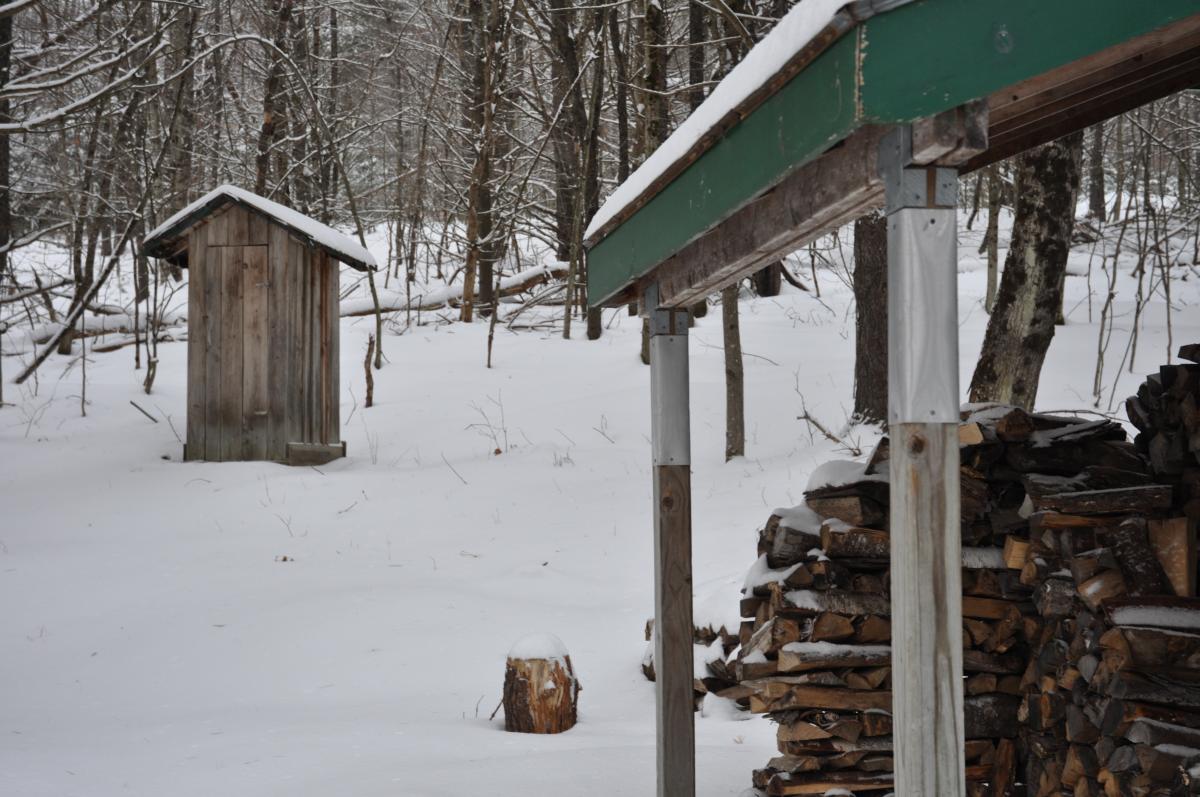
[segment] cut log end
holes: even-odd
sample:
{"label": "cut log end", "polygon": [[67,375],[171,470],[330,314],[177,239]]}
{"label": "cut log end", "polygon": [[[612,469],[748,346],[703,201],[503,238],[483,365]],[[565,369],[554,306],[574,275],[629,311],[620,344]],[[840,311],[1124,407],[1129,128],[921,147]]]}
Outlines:
{"label": "cut log end", "polygon": [[503,693],[503,702],[506,730],[512,732],[547,734],[557,734],[568,730],[576,724],[578,695],[581,687],[575,675],[570,657],[564,653],[544,658],[519,658],[510,655],[507,659]]}

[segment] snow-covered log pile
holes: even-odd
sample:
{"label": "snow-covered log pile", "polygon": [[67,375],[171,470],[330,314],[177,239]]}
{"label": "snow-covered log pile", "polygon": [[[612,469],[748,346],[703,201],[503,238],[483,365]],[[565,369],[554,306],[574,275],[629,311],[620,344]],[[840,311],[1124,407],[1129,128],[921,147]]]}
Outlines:
{"label": "snow-covered log pile", "polygon": [[[721,693],[737,684],[734,655],[739,645],[735,624],[733,631],[722,625],[694,625],[693,630],[694,693],[695,709],[700,711],[706,695]],[[653,638],[654,620],[649,618],[645,625],[645,637],[647,645],[642,662],[643,675],[650,681],[656,681]]]}
{"label": "snow-covered log pile", "polygon": [[1200,364],[1200,342],[1180,347],[1179,357],[1188,362],[1161,367],[1158,374],[1150,375],[1135,395],[1125,403],[1130,422],[1140,431],[1134,441],[1139,451],[1148,457],[1155,481],[1174,486],[1174,506],[1194,524],[1200,525]]}
{"label": "snow-covered log pile", "polygon": [[[1133,794],[1134,773],[1120,752],[1125,774],[1103,777],[1101,772],[1116,749],[1137,744],[1154,752],[1155,775],[1136,782],[1171,783],[1159,770],[1179,773],[1187,726],[1177,706],[1173,722],[1149,705],[1162,696],[1130,691],[1137,658],[1121,651],[1149,644],[1159,675],[1200,683],[1200,634],[1191,648],[1179,628],[1133,629],[1133,620],[1115,621],[1100,602],[1123,595],[1160,596],[1167,581],[1157,560],[1192,544],[1186,524],[1168,519],[1172,488],[1152,483],[1149,467],[1117,422],[1040,414],[993,405],[965,407],[959,432],[962,492],[964,689],[968,795],[1006,795],[1028,782],[1030,794]],[[887,444],[885,439],[866,466],[831,462],[813,474],[803,507],[775,511],[760,534],[759,559],[747,578],[742,606],[741,648],[737,655],[738,686],[722,693],[777,721],[779,755],[753,774],[754,785],[769,795],[887,792],[892,788],[890,632]],[[1193,614],[1187,599],[1154,597],[1129,604],[1136,613],[1169,602],[1171,623],[1200,625],[1200,602]],[[1096,734],[1090,741],[1068,738],[1083,716],[1092,716]],[[1130,725],[1136,740],[1164,723],[1174,729],[1150,742],[1128,740]],[[1099,723],[1119,698],[1136,705]],[[1181,674],[1182,661],[1195,653],[1196,677]],[[1110,593],[1094,584],[1115,584],[1119,577],[1126,586]],[[1187,565],[1170,565],[1176,573],[1190,572]],[[1174,682],[1169,691],[1192,690]]]}
{"label": "snow-covered log pile", "polygon": [[1200,686],[1200,601],[1196,601],[1195,527],[1181,509],[1195,510],[1198,495],[1185,474],[1200,473],[1188,438],[1197,439],[1196,400],[1200,395],[1200,365],[1175,365],[1151,376],[1126,406],[1131,420],[1141,431],[1134,444],[1148,461],[1107,462],[1097,459],[1072,476],[1065,463],[1049,477],[1028,475],[1025,480],[1032,510],[1027,535],[1012,535],[1005,552],[1011,566],[1020,569],[1020,581],[1034,587],[1040,626],[1032,645],[1037,652],[1023,680],[1027,693],[1021,717],[1028,756],[1029,795],[1179,795],[1200,793]]}

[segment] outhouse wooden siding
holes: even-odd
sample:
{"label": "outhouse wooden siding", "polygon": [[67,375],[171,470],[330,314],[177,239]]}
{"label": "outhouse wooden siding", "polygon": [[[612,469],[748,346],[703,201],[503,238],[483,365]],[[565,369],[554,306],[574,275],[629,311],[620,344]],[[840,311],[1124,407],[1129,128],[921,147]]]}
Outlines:
{"label": "outhouse wooden siding", "polygon": [[238,205],[228,205],[188,231],[189,299],[188,409],[186,458],[192,460],[276,460],[303,461],[309,448],[340,446],[338,328],[338,263],[321,250],[308,245],[265,216]]}

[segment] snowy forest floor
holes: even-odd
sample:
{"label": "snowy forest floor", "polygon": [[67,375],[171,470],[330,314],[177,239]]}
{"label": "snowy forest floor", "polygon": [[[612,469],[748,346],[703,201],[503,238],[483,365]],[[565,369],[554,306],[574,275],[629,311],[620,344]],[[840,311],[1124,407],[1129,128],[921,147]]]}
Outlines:
{"label": "snowy forest floor", "polygon": [[[349,456],[317,470],[264,463],[180,463],[184,419],[186,345],[164,342],[154,395],[143,394],[130,349],[90,357],[87,376],[88,416],[79,417],[80,369],[56,357],[42,370],[37,394],[7,385],[0,429],[0,794],[27,797],[79,795],[502,795],[645,795],[651,793],[655,758],[653,685],[640,674],[644,622],[652,612],[648,369],[637,362],[639,323],[618,310],[605,312],[610,327],[600,342],[564,341],[554,333],[497,331],[494,369],[484,369],[486,324],[427,326],[384,340],[389,364],[376,374],[376,407],[362,409],[362,358],[371,318],[345,319],[342,331],[342,415]],[[821,272],[821,298],[791,289],[772,300],[745,297],[740,307],[746,368],[747,458],[724,463],[724,391],[719,308],[699,323],[691,335],[696,620],[736,623],[741,578],[755,559],[756,532],[774,507],[795,505],[814,466],[849,454],[796,420],[802,407],[869,451],[879,433],[846,426],[852,399],[854,320],[851,292],[829,271]],[[583,686],[579,726],[554,738],[505,733],[497,714],[506,652],[518,637],[543,630],[565,641]],[[1043,373],[1040,409],[1090,409],[1102,283],[1096,258],[1092,322],[1086,302],[1088,247],[1074,251],[1066,301],[1068,324],[1057,331]],[[739,794],[774,751],[773,726],[711,699],[697,723],[699,793],[707,797]],[[1126,264],[1118,282],[1117,319],[1103,384],[1119,401],[1167,357],[1166,306],[1158,295],[1146,307],[1134,373],[1116,371],[1131,325],[1135,286]],[[986,324],[977,231],[964,236],[960,269],[961,381],[966,391]],[[1200,340],[1200,274],[1179,266],[1173,286],[1174,345]],[[132,399],[160,420],[155,424],[129,404]]]}

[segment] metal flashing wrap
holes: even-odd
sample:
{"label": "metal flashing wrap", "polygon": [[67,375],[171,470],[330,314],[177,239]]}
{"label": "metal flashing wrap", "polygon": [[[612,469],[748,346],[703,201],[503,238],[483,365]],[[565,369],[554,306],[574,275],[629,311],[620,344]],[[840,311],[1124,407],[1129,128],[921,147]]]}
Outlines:
{"label": "metal flashing wrap", "polygon": [[653,464],[657,466],[678,465],[690,465],[690,429],[688,340],[686,333],[673,335],[655,335],[650,338],[652,439]]}
{"label": "metal flashing wrap", "polygon": [[888,249],[889,423],[958,423],[959,416],[956,210],[949,208],[904,208],[888,215]]}

